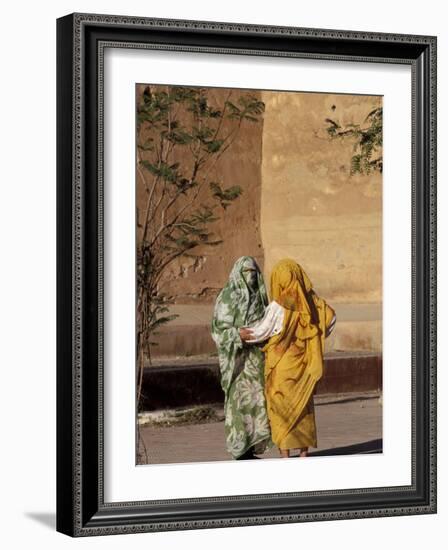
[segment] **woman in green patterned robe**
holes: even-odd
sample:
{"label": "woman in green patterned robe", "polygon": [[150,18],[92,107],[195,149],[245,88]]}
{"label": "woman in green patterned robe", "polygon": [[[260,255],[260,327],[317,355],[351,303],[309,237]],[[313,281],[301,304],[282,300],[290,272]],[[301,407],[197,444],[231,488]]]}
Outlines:
{"label": "woman in green patterned robe", "polygon": [[253,257],[243,256],[236,261],[231,271],[228,282],[217,297],[211,329],[212,337],[217,346],[221,376],[221,383],[225,396],[225,432],[227,449],[234,459],[242,459],[257,458],[253,455],[262,453],[270,443],[270,430],[264,392],[264,360],[262,351],[255,345],[249,345],[244,342],[244,328],[261,319],[268,304],[267,294],[262,274]]}

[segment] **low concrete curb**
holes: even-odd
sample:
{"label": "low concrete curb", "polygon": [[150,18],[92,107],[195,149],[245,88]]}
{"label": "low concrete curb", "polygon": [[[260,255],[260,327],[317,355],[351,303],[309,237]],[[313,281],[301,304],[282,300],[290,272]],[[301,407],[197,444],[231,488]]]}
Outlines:
{"label": "low concrete curb", "polygon": [[[177,360],[170,364],[166,361],[164,365],[146,367],[143,374],[142,401],[141,410],[152,411],[156,410],[223,402],[223,394],[220,383],[220,374],[217,359],[212,358],[206,362],[202,361],[197,364],[190,360],[184,362]],[[358,352],[343,353],[329,354],[325,359],[325,373],[316,390],[316,394],[329,394],[374,391],[382,390],[382,358],[380,354]]]}

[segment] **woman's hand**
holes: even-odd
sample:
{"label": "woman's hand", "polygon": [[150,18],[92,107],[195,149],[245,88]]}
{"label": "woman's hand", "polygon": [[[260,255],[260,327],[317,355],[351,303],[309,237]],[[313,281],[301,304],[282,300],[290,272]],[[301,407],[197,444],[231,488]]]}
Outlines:
{"label": "woman's hand", "polygon": [[242,341],[246,341],[251,339],[252,337],[252,332],[250,329],[242,327],[242,328],[239,329],[239,334]]}

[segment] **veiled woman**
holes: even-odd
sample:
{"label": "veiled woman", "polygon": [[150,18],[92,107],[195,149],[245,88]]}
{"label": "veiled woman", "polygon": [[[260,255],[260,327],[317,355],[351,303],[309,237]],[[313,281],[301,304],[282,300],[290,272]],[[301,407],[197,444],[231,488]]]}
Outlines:
{"label": "veiled woman", "polygon": [[299,449],[299,456],[306,456],[309,447],[316,447],[317,443],[313,396],[316,384],[323,375],[323,363],[324,341],[334,327],[336,316],[334,310],[314,292],[310,279],[300,265],[289,259],[283,259],[275,265],[271,274],[271,302],[263,320],[251,327],[248,343],[255,343],[270,338],[263,349],[265,353],[265,391],[273,442],[278,446],[282,458],[290,457],[290,450]]}
{"label": "veiled woman", "polygon": [[228,282],[217,297],[211,329],[212,336],[217,346],[221,376],[221,383],[225,396],[225,432],[227,449],[234,459],[250,459],[263,452],[270,441],[270,432],[264,393],[263,355],[258,346],[244,343],[241,337],[246,332],[241,328],[254,323],[263,317],[268,301],[263,277],[257,264],[252,257],[244,256],[236,261],[231,271]]}

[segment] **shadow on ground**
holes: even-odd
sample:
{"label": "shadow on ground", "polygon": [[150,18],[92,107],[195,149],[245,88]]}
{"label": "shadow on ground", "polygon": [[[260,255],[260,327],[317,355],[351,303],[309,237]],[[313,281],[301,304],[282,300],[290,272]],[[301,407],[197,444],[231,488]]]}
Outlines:
{"label": "shadow on ground", "polygon": [[362,454],[374,454],[382,452],[382,439],[374,439],[369,441],[357,444],[347,446],[332,448],[321,451],[310,452],[308,456],[332,456],[339,455]]}
{"label": "shadow on ground", "polygon": [[25,514],[28,518],[32,519],[41,524],[53,530],[57,529],[56,528],[56,514],[51,512],[26,512]]}

